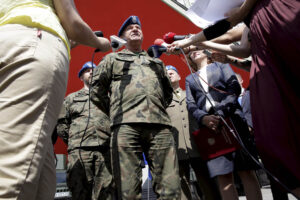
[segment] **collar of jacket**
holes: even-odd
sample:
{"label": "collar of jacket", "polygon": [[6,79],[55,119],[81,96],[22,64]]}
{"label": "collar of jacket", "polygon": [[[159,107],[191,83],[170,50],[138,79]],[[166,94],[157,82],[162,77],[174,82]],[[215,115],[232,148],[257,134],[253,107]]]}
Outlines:
{"label": "collar of jacket", "polygon": [[121,54],[127,55],[138,56],[143,55],[144,56],[148,56],[148,55],[143,49],[141,52],[137,53],[135,53],[127,49],[124,49],[118,52],[119,56]]}
{"label": "collar of jacket", "polygon": [[[177,89],[173,91],[173,101],[180,102],[182,102],[186,97],[186,95],[185,95],[183,90],[181,88],[177,88]],[[180,97],[178,94],[176,93],[180,93]]]}
{"label": "collar of jacket", "polygon": [[83,87],[83,88],[79,90],[79,93],[82,94],[88,95],[89,94],[89,90],[88,90]]}

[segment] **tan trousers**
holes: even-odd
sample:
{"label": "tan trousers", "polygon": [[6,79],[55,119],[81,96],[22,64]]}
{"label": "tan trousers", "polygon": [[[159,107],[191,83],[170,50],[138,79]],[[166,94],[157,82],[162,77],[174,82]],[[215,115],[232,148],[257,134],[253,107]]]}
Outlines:
{"label": "tan trousers", "polygon": [[8,25],[0,26],[0,42],[1,46],[0,51],[0,199],[41,200],[53,200],[55,192],[56,183],[53,150],[51,142],[51,135],[57,120],[58,115],[61,108],[66,89],[68,69],[69,63],[67,50],[63,42],[57,37],[42,30],[40,35],[37,29],[15,24]]}

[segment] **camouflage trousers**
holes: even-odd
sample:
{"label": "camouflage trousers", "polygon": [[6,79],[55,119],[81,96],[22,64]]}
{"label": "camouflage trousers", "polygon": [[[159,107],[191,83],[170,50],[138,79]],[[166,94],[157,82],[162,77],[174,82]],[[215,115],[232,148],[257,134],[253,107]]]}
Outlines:
{"label": "camouflage trousers", "polygon": [[180,184],[178,164],[177,156],[173,136],[168,126],[151,124],[123,124],[112,128],[112,150],[113,174],[116,186],[118,199],[129,200],[141,199],[142,179],[142,169],[141,165],[143,161],[143,157],[142,153],[144,152],[153,178],[152,181],[154,191],[157,195],[157,199],[175,200],[180,199]]}
{"label": "camouflage trousers", "polygon": [[[72,200],[111,200],[113,192],[112,191],[112,182],[110,154],[108,146],[105,150],[94,147],[84,147],[80,151],[79,155],[79,148],[68,153],[68,159],[67,180],[67,184],[72,194]],[[80,163],[82,158],[83,163],[84,164]],[[82,156],[80,160],[80,155]]]}

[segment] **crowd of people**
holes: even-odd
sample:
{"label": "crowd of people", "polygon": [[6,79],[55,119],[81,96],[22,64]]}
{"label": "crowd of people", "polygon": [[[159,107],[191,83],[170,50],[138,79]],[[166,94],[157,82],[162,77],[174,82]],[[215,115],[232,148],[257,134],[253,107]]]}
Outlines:
{"label": "crowd of people", "polygon": [[[97,66],[91,62],[84,63],[77,76],[83,83],[83,88],[65,97],[71,47],[80,44],[89,46],[104,52],[110,50],[110,41],[103,37],[97,37],[91,29],[81,18],[77,11],[73,0],[19,0],[0,0],[0,41],[2,45],[0,56],[0,199],[53,199],[55,192],[55,166],[51,136],[59,135],[68,146],[67,183],[73,199],[141,199],[143,154],[150,168],[153,189],[158,199],[192,199],[190,169],[196,174],[197,198],[213,200],[238,200],[238,194],[234,184],[233,171],[241,177],[247,200],[261,200],[262,196],[255,172],[259,167],[252,159],[260,157],[264,165],[282,184],[284,188],[276,183],[272,186],[300,198],[299,147],[298,122],[300,111],[297,106],[299,95],[297,83],[299,75],[295,61],[299,52],[297,27],[300,23],[300,2],[296,0],[245,0],[241,6],[228,13],[228,17],[196,34],[168,45],[168,53],[176,55],[179,47],[186,52],[186,63],[194,72],[185,78],[185,90],[180,88],[180,75],[176,67],[164,64],[159,58],[151,57],[142,48],[144,36],[138,16],[129,16],[119,28],[118,36],[126,41],[125,48],[120,51],[107,54]],[[231,121],[234,131],[243,143],[242,147],[210,159],[204,158],[193,135],[196,131],[207,130],[213,135],[207,141],[212,146],[214,142],[213,134],[222,134],[226,126],[224,119]],[[235,65],[250,72],[250,87],[242,91],[241,82],[228,63]],[[241,41],[239,46],[229,44],[237,40]],[[252,55],[252,61],[239,59]],[[242,21],[246,24],[235,28],[231,28]],[[214,50],[209,57],[206,49]]]}

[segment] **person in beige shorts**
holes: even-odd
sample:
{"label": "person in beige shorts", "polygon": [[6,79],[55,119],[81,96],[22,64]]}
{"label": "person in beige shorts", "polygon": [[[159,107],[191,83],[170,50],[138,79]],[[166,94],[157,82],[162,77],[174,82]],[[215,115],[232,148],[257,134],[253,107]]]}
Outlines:
{"label": "person in beige shorts", "polygon": [[76,42],[106,51],[110,48],[109,41],[104,38],[97,38],[91,29],[81,18],[76,10],[73,0],[51,0],[47,1],[37,0],[0,0],[0,110],[0,199],[17,199],[40,200],[49,199],[53,200],[56,186],[55,167],[51,138],[51,134],[56,124],[66,90],[70,52],[69,39]]}

